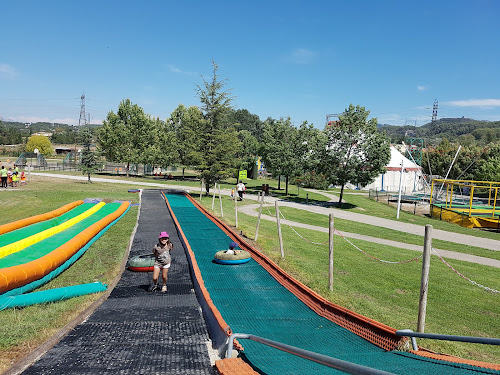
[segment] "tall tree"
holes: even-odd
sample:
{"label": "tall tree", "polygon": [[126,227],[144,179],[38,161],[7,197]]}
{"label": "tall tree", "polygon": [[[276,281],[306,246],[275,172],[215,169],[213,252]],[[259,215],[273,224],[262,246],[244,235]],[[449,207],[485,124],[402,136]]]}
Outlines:
{"label": "tall tree", "polygon": [[158,159],[159,153],[159,131],[158,126],[159,122],[152,119],[144,113],[143,109],[136,104],[132,104],[130,100],[126,99],[120,103],[117,113],[109,112],[106,120],[104,121],[99,133],[99,141],[102,152],[109,161],[122,162],[127,164],[127,176],[131,164],[136,163],[152,164]]}
{"label": "tall tree", "polygon": [[197,136],[200,141],[197,146],[197,150],[193,154],[193,158],[197,160],[197,164],[196,168],[200,171],[200,175],[205,181],[207,194],[209,193],[209,189],[214,183],[235,173],[234,167],[236,162],[235,156],[241,145],[238,139],[235,129],[226,125],[223,120],[225,114],[231,107],[232,98],[230,89],[226,89],[227,80],[219,78],[217,72],[218,66],[212,59],[213,71],[212,79],[207,82],[204,78],[202,86],[198,85],[196,91],[201,103],[201,111],[203,116]]}
{"label": "tall tree", "polygon": [[176,164],[179,160],[179,152],[180,148],[176,139],[175,132],[171,128],[168,123],[163,122],[158,119],[154,119],[154,127],[158,132],[158,143],[155,149],[155,156],[151,163],[153,165],[158,164],[163,167],[171,166]]}
{"label": "tall tree", "polygon": [[225,119],[230,125],[234,125],[237,131],[247,130],[247,131],[260,142],[262,140],[263,128],[263,123],[257,115],[251,113],[246,109],[239,109],[235,110],[229,110],[227,114]]}
{"label": "tall tree", "polygon": [[263,133],[263,139],[261,145],[261,155],[267,170],[277,177],[286,176],[286,193],[288,196],[288,182],[290,177],[294,177],[300,175],[300,170],[301,151],[302,143],[299,137],[299,132],[291,123],[291,118],[282,119],[265,123]]}
{"label": "tall tree", "polygon": [[372,182],[379,174],[384,172],[384,168],[390,160],[390,143],[384,134],[377,132],[377,118],[368,120],[369,112],[363,107],[350,105],[339,117],[339,121],[327,124],[324,131],[328,143],[322,152],[320,168],[326,176],[329,183],[341,186],[339,205],[341,207],[345,184],[350,183],[363,186]]}
{"label": "tall tree", "polygon": [[92,132],[88,129],[84,129],[81,135],[81,140],[83,147],[81,158],[81,163],[80,167],[81,167],[82,174],[87,174],[88,178],[88,182],[91,183],[91,173],[94,173],[97,169],[97,161],[95,153],[91,148],[92,138]]}
{"label": "tall tree", "polygon": [[179,104],[177,108],[172,112],[170,118],[165,122],[175,138],[175,144],[178,154],[178,161],[182,167],[182,178],[184,178],[185,168],[188,167],[199,164],[200,160],[199,155],[196,150],[200,149],[200,144],[203,138],[199,136],[201,132],[201,125],[203,117],[202,113],[198,107],[194,106],[187,108],[182,104]]}

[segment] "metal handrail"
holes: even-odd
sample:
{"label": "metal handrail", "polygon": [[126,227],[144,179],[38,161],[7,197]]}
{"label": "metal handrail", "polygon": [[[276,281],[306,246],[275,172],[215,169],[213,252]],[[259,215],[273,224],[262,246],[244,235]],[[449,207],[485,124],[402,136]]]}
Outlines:
{"label": "metal handrail", "polygon": [[448,335],[426,333],[414,332],[410,329],[404,329],[396,331],[396,335],[409,337],[411,338],[413,350],[418,351],[418,347],[416,343],[416,337],[433,339],[450,341],[454,341],[474,343],[494,345],[500,345],[500,339],[494,338],[489,338],[468,336]]}
{"label": "metal handrail", "polygon": [[226,358],[231,358],[234,344],[234,339],[249,339],[306,359],[313,361],[344,372],[349,374],[358,375],[395,375],[391,373],[342,360],[324,355],[299,348],[250,334],[240,333],[233,333],[229,338]]}

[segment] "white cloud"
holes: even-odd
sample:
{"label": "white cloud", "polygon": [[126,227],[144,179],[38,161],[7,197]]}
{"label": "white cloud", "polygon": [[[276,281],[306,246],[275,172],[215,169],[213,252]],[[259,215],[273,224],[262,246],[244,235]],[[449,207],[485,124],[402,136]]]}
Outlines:
{"label": "white cloud", "polygon": [[171,64],[168,64],[167,66],[170,71],[174,73],[180,74],[191,75],[196,75],[196,73],[194,72],[185,71]]}
{"label": "white cloud", "polygon": [[13,78],[18,75],[17,71],[11,66],[7,64],[0,63],[0,75],[6,76],[8,78]]}
{"label": "white cloud", "polygon": [[298,48],[291,52],[291,54],[286,57],[285,61],[296,64],[308,64],[313,62],[317,59],[318,55],[319,54],[315,51],[310,50],[302,48]]}
{"label": "white cloud", "polygon": [[418,91],[423,91],[427,90],[427,87],[422,85],[418,85],[417,88]]}
{"label": "white cloud", "polygon": [[467,99],[469,100],[450,101],[443,103],[451,106],[466,107],[500,107],[500,99]]}

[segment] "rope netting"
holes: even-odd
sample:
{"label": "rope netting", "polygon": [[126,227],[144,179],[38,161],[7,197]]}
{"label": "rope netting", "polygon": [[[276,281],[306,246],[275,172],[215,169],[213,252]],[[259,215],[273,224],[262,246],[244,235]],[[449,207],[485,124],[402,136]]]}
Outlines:
{"label": "rope netting", "polygon": [[417,257],[408,260],[402,261],[396,261],[398,262],[383,260],[371,255],[361,249],[350,241],[340,232],[336,229],[334,230],[352,246],[359,251],[365,255],[373,259],[383,263],[394,264],[403,264],[412,262],[417,260],[422,257],[422,254]]}
{"label": "rope netting", "polygon": [[448,263],[433,247],[432,249],[433,251],[443,263],[458,275],[464,279],[477,286],[491,292],[496,293],[500,293],[500,291],[490,288],[470,279],[466,276],[461,273]]}
{"label": "rope netting", "polygon": [[[346,238],[341,232],[336,229],[333,229],[352,246],[365,255],[373,259],[384,263],[391,264],[403,264],[416,261],[423,256],[421,255],[410,260],[400,261],[396,262],[392,261],[383,260],[369,254],[361,249]],[[317,245],[324,245],[328,244],[328,241],[321,243],[311,241],[306,238],[299,233],[291,226],[287,224],[288,227],[302,239],[310,243]],[[284,220],[288,220],[284,216],[280,210],[280,215]],[[268,207],[267,209],[269,214],[273,216]]]}
{"label": "rope netting", "polygon": [[[412,262],[417,261],[424,255],[422,254],[409,260],[401,261],[390,261],[378,258],[364,251],[352,242],[346,237],[337,229],[333,230],[337,233],[352,246],[357,250],[363,254],[373,259],[383,263],[390,264],[403,264]],[[473,284],[481,288],[494,293],[500,293],[500,291],[483,285],[469,278],[458,271],[452,266],[443,258],[440,255],[434,248],[432,248],[433,252],[437,255],[442,262],[459,276]],[[324,245],[328,244],[328,241],[321,243],[315,242],[308,239],[303,236],[299,233],[290,225],[286,224],[294,233],[302,239],[310,243],[317,245]],[[283,219],[288,221],[284,216],[280,209],[280,215]],[[267,210],[270,216],[273,216],[268,207]]]}

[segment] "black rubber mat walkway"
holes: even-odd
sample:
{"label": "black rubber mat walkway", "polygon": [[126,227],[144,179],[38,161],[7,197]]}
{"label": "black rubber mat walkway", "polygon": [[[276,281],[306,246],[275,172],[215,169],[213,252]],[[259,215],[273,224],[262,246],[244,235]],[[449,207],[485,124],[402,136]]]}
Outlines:
{"label": "black rubber mat walkway", "polygon": [[83,323],[79,325],[37,362],[27,369],[23,374],[213,374],[207,349],[208,333],[194,292],[186,256],[167,208],[159,190],[145,190],[142,194],[140,216],[137,231],[134,238],[130,256],[151,252],[160,231],[166,230],[174,244],[172,255],[172,264],[168,277],[168,291],[165,295],[160,292],[148,293],[147,289],[151,279],[152,273],[137,273],[125,270],[119,282],[106,301]]}

